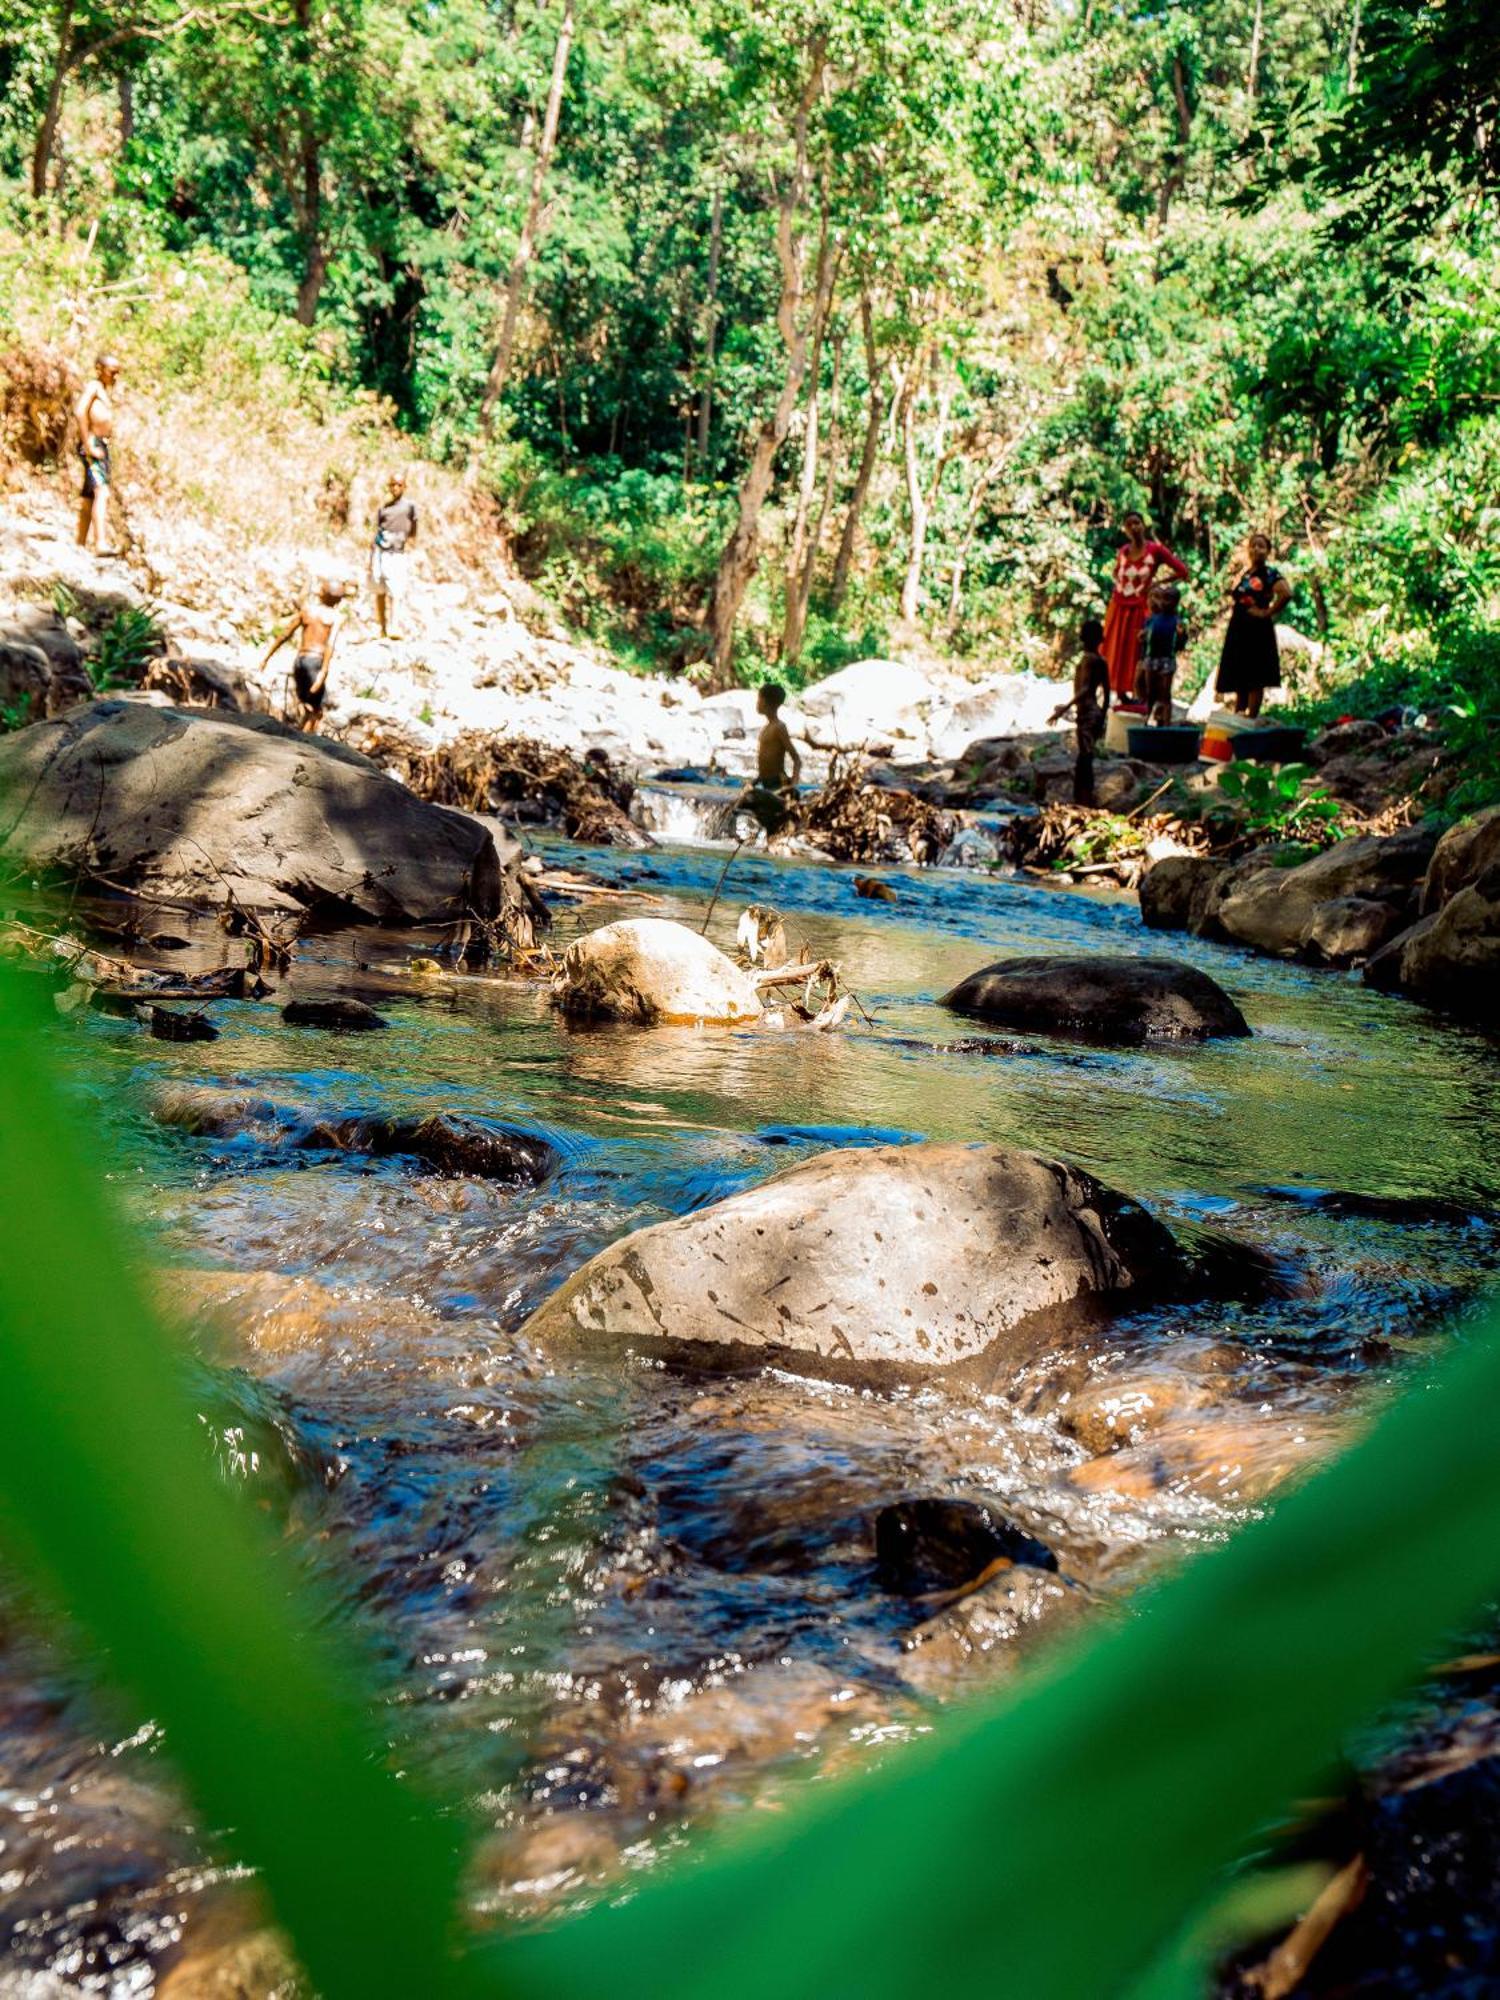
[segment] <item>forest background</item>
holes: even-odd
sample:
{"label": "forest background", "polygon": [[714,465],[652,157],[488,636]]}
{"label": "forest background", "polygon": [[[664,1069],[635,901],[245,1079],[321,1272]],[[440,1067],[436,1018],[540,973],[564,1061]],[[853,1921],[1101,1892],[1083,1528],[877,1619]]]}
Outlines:
{"label": "forest background", "polygon": [[85,233],[102,280],[164,369],[403,427],[422,455],[466,465],[522,568],[577,626],[641,669],[798,682],[891,646],[999,667],[1058,664],[1080,617],[1102,608],[1121,511],[1138,506],[1192,567],[1188,615],[1212,623],[1243,534],[1264,526],[1298,587],[1290,620],[1327,647],[1314,693],[1336,713],[1401,701],[1458,712],[1483,746],[1500,711],[1500,233],[1495,212],[1500,39],[1481,0],[587,0],[0,0],[0,315]]}

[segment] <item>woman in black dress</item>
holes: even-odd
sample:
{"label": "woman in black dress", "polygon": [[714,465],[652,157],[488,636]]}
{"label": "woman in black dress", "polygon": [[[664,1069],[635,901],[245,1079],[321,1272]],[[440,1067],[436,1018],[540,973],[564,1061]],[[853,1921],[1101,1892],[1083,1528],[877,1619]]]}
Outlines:
{"label": "woman in black dress", "polygon": [[1264,534],[1250,536],[1245,570],[1230,593],[1232,608],[1216,683],[1220,696],[1234,696],[1236,713],[1253,718],[1260,714],[1265,689],[1282,683],[1275,620],[1292,593],[1284,577],[1270,565],[1271,543]]}

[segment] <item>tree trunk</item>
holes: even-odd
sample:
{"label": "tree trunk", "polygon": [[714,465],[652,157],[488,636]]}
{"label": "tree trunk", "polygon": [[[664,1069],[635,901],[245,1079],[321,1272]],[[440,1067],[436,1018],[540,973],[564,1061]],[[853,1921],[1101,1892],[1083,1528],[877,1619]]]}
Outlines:
{"label": "tree trunk", "polygon": [[723,212],[723,190],[719,186],[714,191],[711,214],[709,258],[703,330],[702,377],[697,416],[695,463],[700,476],[707,462],[711,431]]}
{"label": "tree trunk", "polygon": [[955,556],[951,577],[945,629],[950,640],[958,629],[962,611],[962,584],[984,500],[1000,472],[1001,462],[998,455],[982,472],[973,483],[965,513],[964,527]]}
{"label": "tree trunk", "polygon": [[852,494],[846,513],[830,589],[831,608],[838,609],[846,595],[859,528],[878,456],[884,409],[884,399],[874,335],[873,308],[870,295],[867,290],[861,297],[861,321],[866,360],[869,406],[861,457]]}
{"label": "tree trunk", "polygon": [[122,70],[117,79],[118,129],[119,144],[122,153],[131,145],[135,131],[134,84],[133,77],[129,70]]}
{"label": "tree trunk", "polygon": [[1355,0],[1348,52],[1348,89],[1353,92],[1357,84],[1362,26],[1362,0]]}
{"label": "tree trunk", "polygon": [[534,249],[546,180],[555,148],[564,93],[567,66],[575,30],[574,0],[564,0],[564,13],[557,40],[541,136],[534,155],[526,209],[507,284],[505,306],[495,352],[480,409],[480,427],[486,437],[492,433],[495,414],[509,375],[526,276]]}
{"label": "tree trunk", "polygon": [[300,187],[298,198],[292,205],[303,244],[304,266],[297,294],[296,317],[301,326],[311,326],[315,319],[328,268],[328,254],[322,231],[321,151],[316,134],[305,124],[299,151]]}
{"label": "tree trunk", "polygon": [[74,0],[61,0],[58,17],[56,49],[42,118],[35,137],[31,166],[31,194],[37,201],[45,198],[66,80],[74,54]]}
{"label": "tree trunk", "polygon": [[900,599],[900,616],[908,623],[915,622],[920,612],[922,576],[929,523],[949,457],[946,433],[951,394],[946,388],[941,392],[936,440],[936,460],[930,494],[923,490],[917,446],[916,409],[921,385],[931,361],[931,346],[924,345],[914,360],[901,394],[900,423],[910,522],[909,556]]}
{"label": "tree trunk", "polygon": [[[840,469],[842,444],[839,415],[842,368],[843,334],[841,329],[834,339],[829,401],[830,419],[827,455],[820,502],[809,533],[805,528],[799,545],[794,535],[794,559],[788,566],[782,656],[794,665],[801,655],[817,560]],[[809,447],[804,456],[803,488],[799,500],[799,512],[805,525],[816,474],[816,436],[810,423]]]}
{"label": "tree trunk", "polygon": [[[820,401],[822,350],[829,306],[840,259],[835,250],[834,266],[826,289],[820,282],[809,336],[808,389],[802,462],[789,546],[785,592],[785,609],[782,652],[793,635],[794,607],[800,599],[800,582],[807,553],[809,524],[816,487],[820,431]],[[819,269],[821,273],[829,225],[825,209],[820,236]],[[795,641],[800,647],[800,628]]]}
{"label": "tree trunk", "polygon": [[[823,77],[825,59],[821,45],[816,45],[794,118],[794,167],[777,198],[776,245],[782,280],[777,325],[786,353],[784,377],[774,409],[755,434],[750,463],[741,486],[736,523],[722,553],[715,577],[711,613],[715,679],[721,685],[730,685],[735,627],[744,596],[758,563],[760,517],[771,486],[776,456],[789,430],[807,368],[810,327],[800,318],[805,301],[805,245],[797,234],[797,216],[806,199],[809,177],[808,124]],[[825,217],[814,289],[813,321],[826,314],[832,287],[835,245]]]}
{"label": "tree trunk", "polygon": [[1178,131],[1176,143],[1159,193],[1157,222],[1159,229],[1165,229],[1173,199],[1182,186],[1185,176],[1187,152],[1192,130],[1192,110],[1188,99],[1186,72],[1181,53],[1180,49],[1174,51],[1172,63],[1172,83]]}
{"label": "tree trunk", "polygon": [[1264,24],[1264,0],[1255,0],[1255,4],[1247,70],[1247,95],[1252,115],[1258,94],[1259,74],[1262,52]]}

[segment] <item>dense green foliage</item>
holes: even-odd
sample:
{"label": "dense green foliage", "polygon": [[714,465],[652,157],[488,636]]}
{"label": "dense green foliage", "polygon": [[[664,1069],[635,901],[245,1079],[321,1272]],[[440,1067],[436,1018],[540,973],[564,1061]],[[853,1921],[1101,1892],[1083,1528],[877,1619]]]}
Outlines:
{"label": "dense green foliage", "polygon": [[1211,626],[1242,534],[1264,524],[1298,587],[1291,620],[1331,648],[1303,695],[1342,708],[1393,699],[1495,712],[1499,577],[1489,496],[1500,468],[1500,244],[1492,211],[1500,67],[1484,0],[936,0],[733,0],[623,8],[613,0],[451,0],[418,10],[399,0],[218,0],[183,12],[166,0],[12,0],[1,52],[0,167],[67,229],[91,223],[112,272],[210,248],[242,265],[260,301],[307,323],[333,376],[381,394],[438,455],[481,454],[523,562],[579,621],[645,665],[702,661],[798,678],[878,645],[893,628],[993,664],[1046,658],[1104,592],[1118,513],[1138,504],[1194,567],[1189,615]]}

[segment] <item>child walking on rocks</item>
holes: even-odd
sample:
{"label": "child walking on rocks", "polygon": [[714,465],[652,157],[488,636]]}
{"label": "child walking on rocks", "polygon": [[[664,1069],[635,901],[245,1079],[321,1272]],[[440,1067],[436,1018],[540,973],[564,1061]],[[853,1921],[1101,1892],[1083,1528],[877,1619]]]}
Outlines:
{"label": "child walking on rocks", "polygon": [[1081,650],[1075,667],[1072,697],[1052,712],[1049,721],[1057,722],[1070,712],[1074,713],[1077,747],[1074,777],[1074,804],[1089,806],[1095,805],[1094,753],[1105,727],[1111,696],[1110,667],[1100,650],[1105,628],[1099,620],[1090,618],[1082,623],[1079,634]]}
{"label": "child walking on rocks", "polygon": [[286,626],[273,639],[259,665],[263,673],[278,650],[295,636],[298,644],[293,667],[293,683],[300,710],[296,725],[305,733],[315,733],[325,705],[327,681],[335,647],[343,626],[343,603],[354,587],[340,578],[326,575],[320,582],[315,593],[310,591]]}

